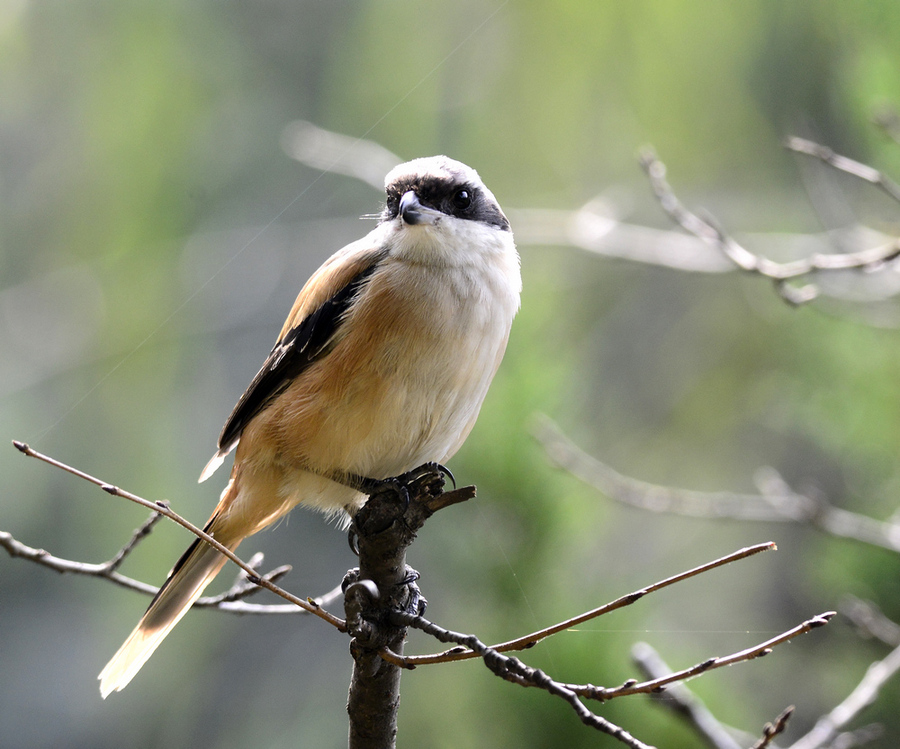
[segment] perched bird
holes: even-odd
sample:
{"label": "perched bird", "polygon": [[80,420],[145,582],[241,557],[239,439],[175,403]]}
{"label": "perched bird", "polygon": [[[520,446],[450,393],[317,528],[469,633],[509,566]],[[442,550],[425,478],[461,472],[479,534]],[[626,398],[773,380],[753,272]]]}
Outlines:
{"label": "perched bird", "polygon": [[[399,476],[427,462],[443,463],[456,453],[471,430],[506,347],[511,324],[519,306],[521,286],[519,260],[507,218],[474,169],[444,156],[416,159],[393,169],[385,179],[386,203],[376,229],[332,255],[303,286],[269,356],[236,405],[219,438],[218,451],[201,474],[201,482],[210,476],[236,447],[230,480],[204,530],[231,550],[300,504],[349,520],[367,499],[361,490],[380,480]],[[224,565],[227,558],[198,538],[176,564],[140,622],[99,676],[102,697],[124,688]]]}

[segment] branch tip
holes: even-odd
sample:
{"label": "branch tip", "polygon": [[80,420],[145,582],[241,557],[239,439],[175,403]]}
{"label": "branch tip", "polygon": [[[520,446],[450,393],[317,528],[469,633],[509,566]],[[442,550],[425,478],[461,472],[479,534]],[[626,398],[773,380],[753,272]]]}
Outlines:
{"label": "branch tip", "polygon": [[27,443],[20,441],[16,440],[12,440],[12,443],[15,448],[21,452],[26,455],[30,455],[31,449]]}
{"label": "branch tip", "polygon": [[791,717],[795,709],[795,706],[789,706],[771,723],[766,723],[763,729],[763,736],[750,749],[765,749],[773,745],[771,743],[775,737],[784,732]]}

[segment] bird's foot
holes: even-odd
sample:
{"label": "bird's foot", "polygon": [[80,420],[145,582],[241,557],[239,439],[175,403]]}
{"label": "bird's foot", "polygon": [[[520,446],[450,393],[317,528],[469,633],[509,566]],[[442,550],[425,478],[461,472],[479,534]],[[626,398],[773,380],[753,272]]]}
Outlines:
{"label": "bird's foot", "polygon": [[424,481],[436,484],[438,489],[442,489],[446,479],[449,479],[455,490],[456,486],[455,478],[449,468],[437,462],[427,462],[395,478],[399,481],[407,485],[411,485],[417,481]]}
{"label": "bird's foot", "polygon": [[[425,498],[439,496],[448,478],[456,489],[455,479],[449,469],[437,462],[428,462],[398,476],[381,479],[373,479],[355,474],[343,473],[336,480],[368,496],[369,500],[366,504],[353,518],[349,527],[348,541],[354,554],[359,555],[359,545],[362,530],[358,523],[365,515],[367,521],[363,524],[368,533],[377,532],[405,514],[409,508],[411,495]],[[391,508],[384,515],[384,509],[375,511],[374,507]],[[372,525],[373,516],[381,518]]]}
{"label": "bird's foot", "polygon": [[341,482],[371,497],[379,496],[389,492],[397,495],[405,511],[409,504],[409,490],[412,486],[420,484],[428,489],[431,493],[435,494],[441,491],[447,478],[456,489],[455,479],[451,471],[445,466],[436,462],[428,462],[397,476],[380,479],[375,479],[354,474],[343,474]]}

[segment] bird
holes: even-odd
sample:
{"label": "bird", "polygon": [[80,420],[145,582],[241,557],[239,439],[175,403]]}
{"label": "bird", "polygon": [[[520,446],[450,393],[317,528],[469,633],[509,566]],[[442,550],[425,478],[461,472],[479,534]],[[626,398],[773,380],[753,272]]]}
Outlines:
{"label": "bird", "polygon": [[[443,464],[455,454],[470,433],[506,349],[513,319],[519,310],[522,285],[519,258],[508,218],[475,170],[446,156],[417,158],[394,167],[385,177],[385,202],[375,229],[328,258],[303,286],[268,357],[235,406],[218,439],[218,450],[201,473],[200,482],[209,478],[233,450],[235,454],[229,480],[204,530],[232,552],[248,536],[266,528],[299,504],[337,518],[345,528],[364,503],[371,487],[427,464]],[[136,627],[99,675],[102,698],[125,687],[222,568],[227,558],[198,537],[179,559]]]}

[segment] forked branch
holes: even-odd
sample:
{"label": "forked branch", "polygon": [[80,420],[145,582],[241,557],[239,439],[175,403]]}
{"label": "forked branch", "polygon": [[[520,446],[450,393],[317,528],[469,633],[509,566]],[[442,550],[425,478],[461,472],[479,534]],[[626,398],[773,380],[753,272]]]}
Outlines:
{"label": "forked branch", "polygon": [[[644,588],[622,596],[611,602],[566,620],[507,642],[489,646],[491,650],[502,653],[525,650],[532,647],[544,639],[636,602],[646,595],[733,562],[744,559],[765,551],[775,550],[777,546],[772,541],[744,548],[715,560],[649,585]],[[458,648],[454,648],[443,652],[429,655],[400,657],[395,654],[386,653],[385,657],[400,666],[411,669],[417,666],[471,659],[481,656],[475,651]]]}
{"label": "forked branch", "polygon": [[[775,261],[750,251],[723,230],[711,216],[702,217],[688,209],[677,197],[666,179],[666,167],[649,148],[640,153],[640,162],[648,177],[652,188],[663,210],[684,230],[715,247],[741,270],[768,278],[772,281],[781,297],[791,305],[798,306],[814,300],[820,293],[816,284],[795,285],[791,282],[822,272],[877,269],[900,256],[900,240],[893,240],[882,246],[848,253],[814,254],[808,257],[784,263]],[[870,167],[836,155],[825,147],[795,138],[788,141],[788,147],[796,151],[816,156],[832,166],[876,185],[900,202],[900,188],[883,174]]]}
{"label": "forked branch", "polygon": [[[613,698],[638,694],[658,694],[670,685],[717,668],[751,660],[771,653],[774,647],[826,624],[834,616],[834,612],[826,612],[756,646],[722,657],[708,659],[690,668],[643,682],[628,680],[618,687],[610,688],[565,683],[552,677],[542,670],[531,667],[514,657],[508,656],[480,641],[476,636],[452,631],[439,626],[421,616],[408,613],[395,613],[395,620],[425,633],[444,643],[453,643],[474,654],[497,676],[521,686],[541,689],[566,701],[585,725],[612,736],[627,746],[636,749],[647,746],[626,731],[590,710],[582,700],[589,699],[605,702]],[[787,715],[774,726],[765,730],[761,746],[767,746],[772,737],[783,730]]]}
{"label": "forked branch", "polygon": [[848,538],[900,553],[900,522],[879,520],[830,505],[825,498],[794,492],[773,469],[760,470],[756,477],[760,492],[756,494],[729,492],[705,492],[654,484],[624,475],[579,448],[548,417],[540,417],[532,431],[552,462],[617,502],[653,512],[716,519],[728,518],[754,521],[803,523],[836,537]]}
{"label": "forked branch", "polygon": [[[14,441],[14,446],[26,456],[35,458],[96,485],[109,494],[129,500],[173,521],[215,548],[233,562],[245,573],[247,582],[259,588],[264,588],[284,599],[293,607],[297,607],[324,620],[340,631],[347,631],[345,622],[327,611],[313,598],[301,599],[275,584],[273,580],[285,574],[286,570],[279,569],[261,577],[256,568],[241,559],[215,539],[171,509],[166,501],[150,501],[95,477],[39,452],[22,442]],[[155,522],[152,518],[142,525],[118,554],[107,563],[86,566],[53,557],[42,550],[35,550],[16,541],[7,533],[0,534],[0,542],[11,554],[37,562],[61,571],[89,574],[108,579],[120,585],[145,592],[151,587],[120,575],[115,571],[121,561],[140,539],[144,537]],[[237,599],[247,594],[237,596],[226,593],[224,599],[219,602],[221,609],[236,608]],[[251,613],[249,609],[242,613]]]}

